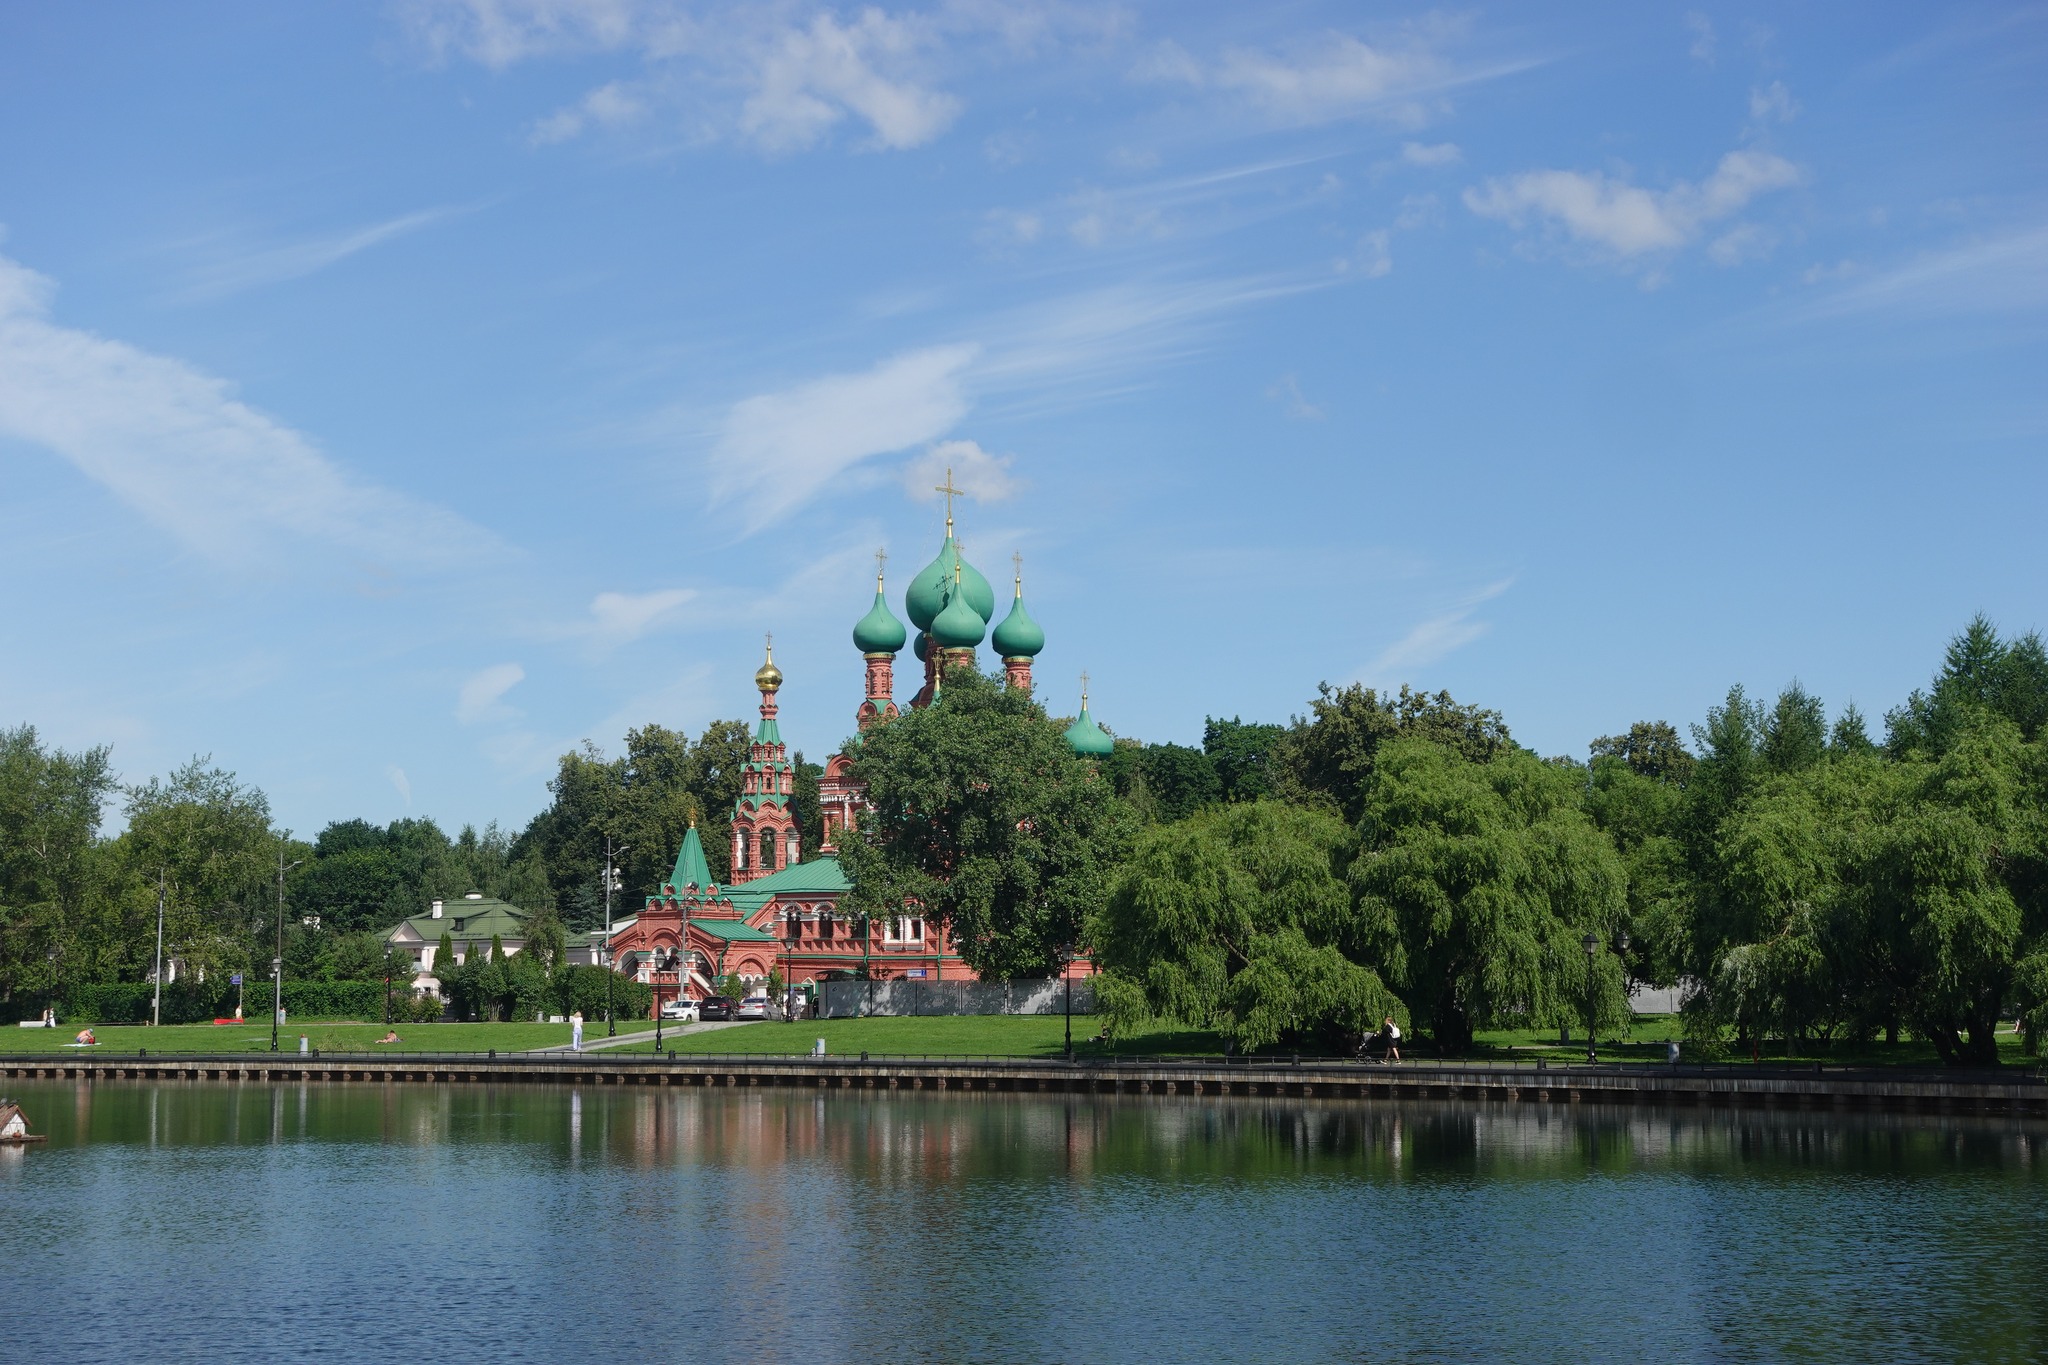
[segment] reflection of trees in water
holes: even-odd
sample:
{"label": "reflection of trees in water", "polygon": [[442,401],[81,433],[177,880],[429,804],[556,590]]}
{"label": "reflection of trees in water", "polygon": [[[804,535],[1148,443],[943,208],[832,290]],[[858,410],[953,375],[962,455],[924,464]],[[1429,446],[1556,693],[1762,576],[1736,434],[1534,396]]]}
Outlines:
{"label": "reflection of trees in water", "polygon": [[52,1139],[194,1147],[297,1141],[517,1147],[530,1153],[647,1168],[686,1162],[770,1172],[793,1163],[827,1161],[879,1195],[999,1176],[1134,1177],[1161,1180],[1292,1178],[1298,1176],[1533,1179],[1654,1170],[1792,1178],[1837,1173],[1896,1176],[2029,1167],[2040,1156],[2048,1125],[2015,1119],[1450,1102],[1354,1103],[1252,1098],[947,1096],[924,1092],[817,1093],[774,1089],[671,1089],[497,1085],[280,1085],[102,1080],[91,1085],[23,1081],[16,1086]]}

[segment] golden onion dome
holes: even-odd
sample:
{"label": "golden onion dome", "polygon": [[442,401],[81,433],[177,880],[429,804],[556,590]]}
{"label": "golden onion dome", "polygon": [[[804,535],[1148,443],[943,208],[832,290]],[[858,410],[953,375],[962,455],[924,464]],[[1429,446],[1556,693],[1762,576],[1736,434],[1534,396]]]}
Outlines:
{"label": "golden onion dome", "polygon": [[783,674],[774,661],[772,655],[772,634],[768,640],[765,662],[753,677],[758,689],[764,692],[775,692],[783,682]]}

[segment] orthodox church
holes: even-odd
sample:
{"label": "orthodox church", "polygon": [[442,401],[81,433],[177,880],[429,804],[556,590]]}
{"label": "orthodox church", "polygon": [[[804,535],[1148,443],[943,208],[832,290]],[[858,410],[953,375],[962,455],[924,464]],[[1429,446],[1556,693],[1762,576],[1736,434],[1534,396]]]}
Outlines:
{"label": "orthodox church", "polygon": [[[850,886],[837,860],[837,843],[857,826],[865,803],[850,754],[841,751],[827,763],[819,784],[824,833],[820,849],[806,862],[793,802],[795,771],[779,731],[777,695],[784,677],[772,658],[772,636],[765,661],[753,679],[761,694],[760,714],[730,821],[732,881],[723,887],[713,881],[696,825],[687,830],[671,874],[635,917],[615,924],[608,945],[612,961],[653,988],[655,1003],[718,993],[721,980],[735,974],[752,989],[777,969],[790,984],[849,978],[973,979],[943,929],[912,913],[863,926],[838,908]],[[864,698],[854,714],[858,731],[887,723],[901,714],[894,697],[895,660],[908,642],[922,667],[922,685],[908,703],[914,709],[932,704],[945,666],[973,664],[985,639],[1002,660],[1008,686],[1031,690],[1033,661],[1045,645],[1045,635],[1024,605],[1020,562],[1008,611],[995,626],[995,598],[987,579],[964,558],[954,533],[949,472],[945,539],[936,558],[912,579],[903,606],[917,632],[914,640],[888,604],[879,553],[874,602],[851,632],[864,664]],[[1064,735],[1078,754],[1098,758],[1112,751],[1114,741],[1090,716],[1084,679],[1081,713]]]}

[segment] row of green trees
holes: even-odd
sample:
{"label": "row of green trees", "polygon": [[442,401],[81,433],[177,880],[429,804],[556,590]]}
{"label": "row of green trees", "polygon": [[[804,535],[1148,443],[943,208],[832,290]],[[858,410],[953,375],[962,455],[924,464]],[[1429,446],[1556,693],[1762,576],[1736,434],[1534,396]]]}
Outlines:
{"label": "row of green trees", "polygon": [[1852,706],[1829,724],[1822,702],[1794,683],[1766,706],[1735,687],[1686,741],[1669,722],[1644,722],[1592,744],[1588,762],[1540,757],[1516,744],[1499,714],[1437,695],[1323,686],[1308,715],[1285,727],[1211,721],[1203,748],[1125,743],[1094,767],[1066,754],[1055,721],[1029,700],[967,670],[947,675],[943,703],[868,734],[857,755],[875,812],[845,852],[856,910],[880,916],[911,898],[953,929],[964,958],[985,975],[1045,975],[1075,945],[1094,953],[1103,1008],[1115,1026],[1157,1016],[1217,1030],[1242,1047],[1356,1033],[1392,1013],[1451,1050],[1468,1046],[1479,1027],[1567,1025],[1591,1007],[1603,1029],[1624,1021],[1633,985],[1683,987],[1687,1033],[1700,1042],[1924,1037],[1952,1065],[1995,1064],[1998,1021],[2017,1009],[2035,1026],[2048,1000],[2048,659],[2038,635],[2007,640],[1981,618],[1954,640],[1932,684],[1887,715],[1882,743]]}
{"label": "row of green trees", "polygon": [[[969,669],[947,675],[942,702],[867,733],[854,754],[875,811],[844,849],[854,914],[894,915],[909,901],[950,928],[967,962],[986,976],[1047,975],[1068,951],[1093,952],[1113,1024],[1158,1015],[1212,1028],[1244,1047],[1361,1029],[1390,1012],[1454,1049],[1486,1026],[1575,1022],[1589,997],[1604,1020],[1625,1019],[1629,985],[1683,985],[1688,1029],[1698,1039],[1923,1037],[1958,1064],[1991,1061],[2000,1013],[2048,1004],[2044,874],[2048,660],[2036,635],[2007,640],[1981,619],[1954,640],[1934,681],[1886,716],[1880,741],[1851,707],[1835,717],[1796,684],[1765,705],[1737,688],[1686,737],[1667,722],[1644,722],[1593,744],[1587,761],[1539,757],[1515,743],[1499,713],[1436,694],[1326,686],[1290,725],[1211,719],[1200,747],[1122,741],[1097,765],[1076,760],[1039,704]],[[431,900],[478,890],[528,908],[532,962],[474,951],[447,984],[458,1009],[477,1018],[558,1012],[577,990],[554,944],[599,921],[607,837],[618,860],[623,906],[659,883],[690,819],[720,821],[738,792],[749,727],[723,720],[695,740],[655,725],[632,731],[615,759],[588,747],[562,757],[547,806],[515,837],[494,826],[449,837],[429,820],[334,822],[309,844],[273,827],[264,794],[202,760],[128,789],[115,782],[107,749],[61,752],[26,727],[0,733],[0,1012],[27,1013],[74,993],[146,979],[161,895],[166,947],[188,979],[264,978],[282,920],[288,981],[380,981],[392,965],[378,933]],[[800,764],[797,797],[810,847],[818,845],[815,765]],[[118,836],[102,833],[102,812],[118,802],[127,818]],[[726,840],[705,840],[715,876],[725,877]]]}

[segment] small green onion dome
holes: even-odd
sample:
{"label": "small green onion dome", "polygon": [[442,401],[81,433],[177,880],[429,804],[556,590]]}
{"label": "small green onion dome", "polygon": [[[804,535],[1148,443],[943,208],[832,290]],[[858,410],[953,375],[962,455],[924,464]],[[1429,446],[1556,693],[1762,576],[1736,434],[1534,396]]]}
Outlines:
{"label": "small green onion dome", "polygon": [[990,642],[1002,658],[1028,658],[1036,656],[1044,648],[1045,638],[1043,631],[1026,610],[1020,588],[1006,617],[995,629]]}
{"label": "small green onion dome", "polygon": [[905,605],[912,622],[920,629],[929,631],[941,610],[945,607],[957,576],[968,605],[981,619],[985,627],[994,615],[994,595],[988,581],[962,557],[950,530],[937,557],[915,576],[906,592]]}
{"label": "small green onion dome", "polygon": [[1064,733],[1064,738],[1077,755],[1086,758],[1098,758],[1110,755],[1114,750],[1114,739],[1092,719],[1085,698],[1079,715]]}
{"label": "small green onion dome", "polygon": [[913,643],[913,650],[916,657],[920,662],[928,661],[930,638],[924,631],[920,630],[915,637]]}
{"label": "small green onion dome", "polygon": [[907,638],[905,627],[892,613],[886,603],[884,594],[878,586],[872,608],[853,628],[853,642],[863,654],[895,654],[903,648]]}
{"label": "small green onion dome", "polygon": [[932,639],[943,649],[970,649],[980,644],[987,629],[985,617],[974,609],[965,590],[964,574],[956,567],[956,583],[945,604],[932,621],[930,632]]}

